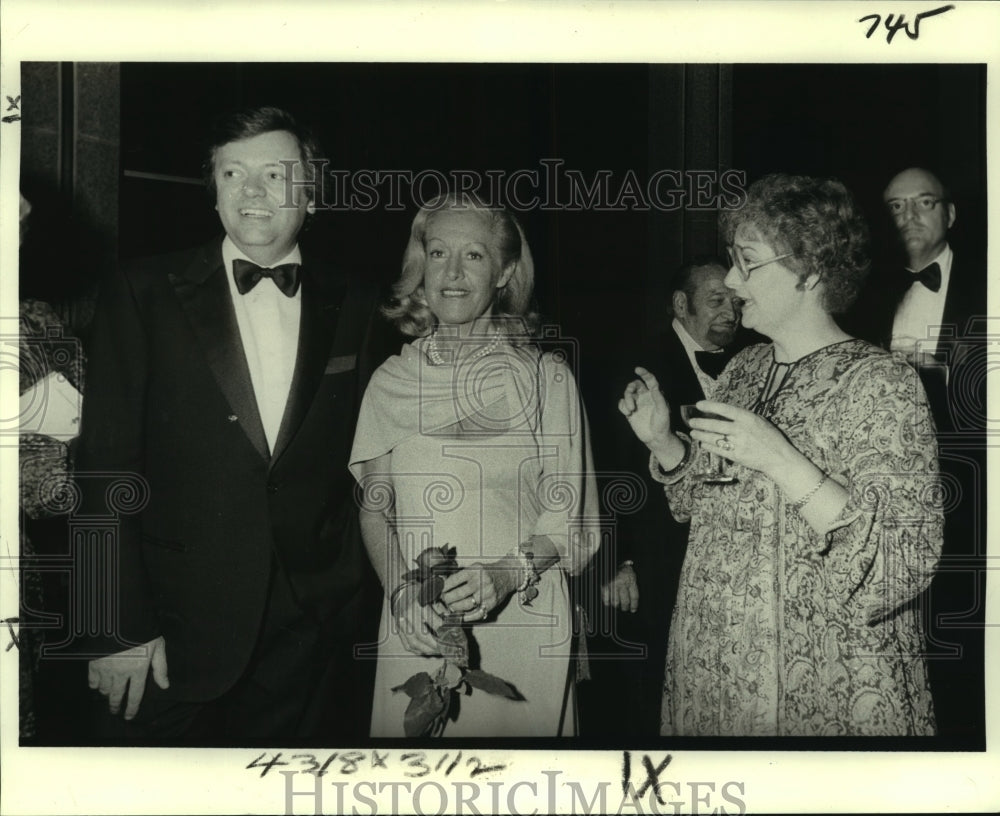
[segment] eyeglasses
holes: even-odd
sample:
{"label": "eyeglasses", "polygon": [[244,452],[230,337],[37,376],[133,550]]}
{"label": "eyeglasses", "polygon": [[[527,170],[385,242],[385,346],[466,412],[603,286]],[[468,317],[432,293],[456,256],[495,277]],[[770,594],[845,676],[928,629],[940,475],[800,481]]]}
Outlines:
{"label": "eyeglasses", "polygon": [[761,261],[748,264],[741,254],[734,249],[731,245],[727,250],[731,265],[735,267],[743,281],[748,281],[751,273],[757,269],[767,265],[790,257],[794,257],[796,253],[786,253]]}
{"label": "eyeglasses", "polygon": [[931,212],[939,203],[948,201],[948,199],[942,198],[936,198],[932,196],[915,196],[917,197],[892,199],[885,203],[891,215],[900,215],[906,212],[907,208],[912,204],[913,208],[918,212]]}

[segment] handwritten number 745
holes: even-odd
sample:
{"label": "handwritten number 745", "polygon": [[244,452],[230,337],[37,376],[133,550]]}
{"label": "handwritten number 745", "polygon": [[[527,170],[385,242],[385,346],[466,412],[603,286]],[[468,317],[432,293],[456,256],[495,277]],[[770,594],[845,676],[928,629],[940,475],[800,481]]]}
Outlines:
{"label": "handwritten number 745", "polygon": [[[891,43],[898,31],[903,30],[911,40],[916,40],[919,36],[919,29],[921,20],[926,18],[944,13],[955,8],[955,5],[948,5],[936,9],[918,14],[915,18],[912,33],[905,19],[905,15],[899,15],[898,20],[894,14],[889,14],[885,20],[885,27],[888,32],[887,37],[887,43]],[[881,15],[877,14],[871,14],[860,18],[857,22],[873,21],[865,37],[870,38],[878,28],[882,20]]]}

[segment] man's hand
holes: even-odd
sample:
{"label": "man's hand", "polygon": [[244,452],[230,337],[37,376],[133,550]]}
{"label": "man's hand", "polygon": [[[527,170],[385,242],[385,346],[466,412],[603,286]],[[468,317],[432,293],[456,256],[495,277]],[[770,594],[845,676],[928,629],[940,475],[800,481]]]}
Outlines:
{"label": "man's hand", "polygon": [[636,574],[631,564],[624,564],[618,571],[614,579],[603,586],[602,591],[603,601],[605,605],[617,606],[621,611],[636,612],[639,604],[639,593]]}
{"label": "man's hand", "polygon": [[94,660],[89,662],[88,679],[89,687],[108,697],[110,713],[117,714],[127,692],[124,718],[130,721],[137,713],[144,693],[147,674],[152,665],[154,683],[164,690],[169,687],[164,638],[161,636],[141,646]]}

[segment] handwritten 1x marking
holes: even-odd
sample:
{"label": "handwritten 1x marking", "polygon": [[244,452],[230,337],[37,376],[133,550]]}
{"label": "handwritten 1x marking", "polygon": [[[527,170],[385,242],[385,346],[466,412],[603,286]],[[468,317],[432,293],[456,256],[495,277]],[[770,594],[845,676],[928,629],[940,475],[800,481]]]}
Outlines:
{"label": "handwritten 1x marking", "polygon": [[[672,760],[672,755],[668,754],[658,766],[654,767],[649,755],[643,754],[642,763],[646,771],[646,780],[636,793],[636,797],[641,798],[652,787],[658,802],[662,805],[666,804],[662,799],[658,790],[659,782],[659,776]],[[627,791],[631,778],[631,754],[628,750],[623,755],[623,772],[622,785],[623,793]]]}
{"label": "handwritten 1x marking", "polygon": [[[903,30],[912,41],[919,38],[919,27],[922,19],[938,15],[954,9],[955,5],[948,5],[933,10],[916,14],[912,33],[903,13],[896,20],[894,14],[889,14],[885,20],[885,27],[888,31],[887,38],[887,44],[891,44],[892,40],[899,31]],[[879,26],[882,20],[881,15],[877,14],[871,14],[860,18],[858,22],[863,23],[867,21],[873,21],[871,26],[865,35],[867,39],[871,38]]]}
{"label": "handwritten 1x marking", "polygon": [[637,793],[637,797],[641,798],[651,786],[654,791],[657,799],[662,806],[666,804],[660,796],[659,788],[659,775],[671,761],[672,756],[668,754],[662,762],[654,769],[651,761],[648,755],[644,755],[642,761],[647,773],[647,778],[640,789]]}

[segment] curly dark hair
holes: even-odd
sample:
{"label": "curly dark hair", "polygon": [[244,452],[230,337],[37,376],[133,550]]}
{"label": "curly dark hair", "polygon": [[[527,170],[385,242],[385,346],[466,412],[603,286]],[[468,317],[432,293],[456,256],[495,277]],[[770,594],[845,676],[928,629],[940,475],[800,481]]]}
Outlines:
{"label": "curly dark hair", "polygon": [[793,253],[784,264],[798,275],[800,287],[813,274],[818,275],[822,286],[822,305],[829,314],[845,312],[855,300],[869,271],[868,228],[845,185],[837,180],[773,173],[749,185],[745,206],[738,210],[723,211],[719,225],[727,245],[731,245],[738,228],[747,228],[779,254]]}

